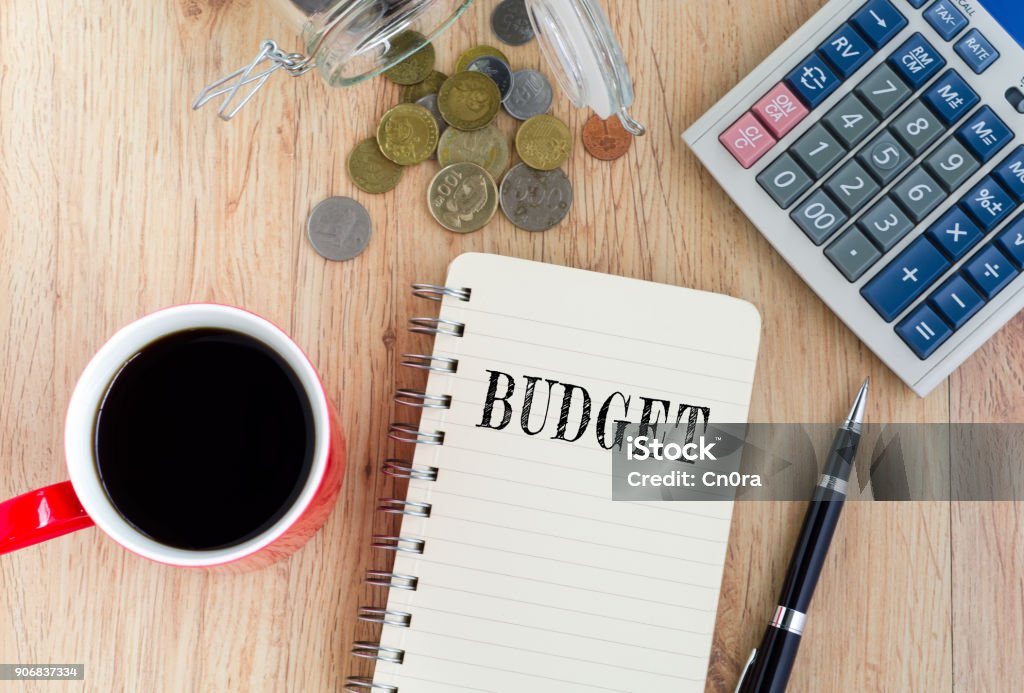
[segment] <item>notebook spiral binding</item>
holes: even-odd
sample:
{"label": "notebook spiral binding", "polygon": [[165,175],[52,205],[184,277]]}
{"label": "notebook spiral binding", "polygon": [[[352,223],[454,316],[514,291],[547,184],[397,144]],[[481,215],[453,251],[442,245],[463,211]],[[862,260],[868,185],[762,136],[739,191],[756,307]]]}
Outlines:
{"label": "notebook spiral binding", "polygon": [[[395,391],[393,399],[398,405],[419,409],[450,409],[452,402],[451,396],[402,388]],[[410,423],[396,422],[389,425],[389,437],[395,441],[420,445],[444,445],[444,431],[424,431]],[[389,458],[383,462],[382,472],[394,478],[433,482],[437,480],[438,468],[430,466],[416,466],[409,460]],[[409,320],[408,329],[414,333],[463,337],[465,323],[440,318],[414,317]],[[401,665],[406,651],[372,642],[356,641],[350,651],[353,657]],[[459,364],[458,359],[420,354],[402,354],[401,366],[445,374],[455,374]],[[411,627],[412,613],[364,606],[358,610],[358,620],[388,627],[407,628]],[[431,504],[394,498],[379,498],[377,511],[387,514],[424,518],[430,518]],[[426,540],[416,537],[376,535],[372,539],[372,548],[398,553],[423,554]],[[417,590],[418,577],[392,572],[372,570],[367,572],[364,582],[369,585],[388,589]],[[439,302],[447,298],[469,302],[472,290],[427,284],[412,284],[413,296]],[[398,686],[377,682],[365,677],[347,677],[345,690],[351,693],[370,691],[398,693]]]}

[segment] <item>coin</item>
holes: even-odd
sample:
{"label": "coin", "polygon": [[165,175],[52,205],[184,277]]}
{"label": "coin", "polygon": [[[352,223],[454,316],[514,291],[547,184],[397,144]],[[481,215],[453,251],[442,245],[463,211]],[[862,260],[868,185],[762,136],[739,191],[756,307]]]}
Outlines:
{"label": "coin", "polygon": [[353,198],[339,196],[325,199],[314,207],[307,221],[307,236],[314,249],[324,258],[336,261],[352,259],[360,254],[366,249],[372,234],[372,222],[367,210]]}
{"label": "coin", "polygon": [[440,87],[447,78],[445,74],[435,70],[430,73],[424,81],[409,85],[404,86],[401,93],[400,101],[404,103],[413,103],[430,94],[436,94]]}
{"label": "coin", "polygon": [[443,117],[450,125],[463,130],[472,130],[484,127],[494,119],[501,102],[500,92],[494,81],[482,73],[465,71],[455,74],[445,81],[438,93],[438,106]]}
{"label": "coin", "polygon": [[384,56],[384,61],[391,61],[419,47],[419,49],[396,64],[384,71],[385,77],[398,84],[409,85],[422,82],[428,78],[433,70],[435,59],[435,49],[422,34],[409,30],[401,33],[394,37]]}
{"label": "coin", "polygon": [[390,160],[401,165],[410,165],[422,162],[431,156],[437,145],[439,136],[438,128],[433,116],[425,107],[414,104],[399,104],[385,113],[378,126],[377,139],[381,152]]}
{"label": "coin", "polygon": [[496,125],[493,123],[484,128],[472,131],[462,131],[455,128],[448,129],[441,138],[438,147],[438,160],[442,168],[454,163],[467,162],[477,164],[486,170],[495,180],[499,180],[508,166],[510,158],[510,148],[506,137]]}
{"label": "coin", "polygon": [[541,170],[551,170],[559,167],[567,160],[571,147],[571,137],[569,129],[563,122],[554,116],[542,114],[530,118],[520,126],[515,139],[517,152],[524,163],[533,168]]}
{"label": "coin", "polygon": [[550,83],[542,73],[531,69],[525,69],[513,72],[512,86],[503,103],[505,110],[513,117],[520,120],[526,120],[533,116],[548,112],[553,99],[553,91]]}
{"label": "coin", "polygon": [[469,49],[461,54],[457,61],[456,65],[455,72],[460,72],[465,71],[474,60],[485,55],[490,55],[498,58],[510,65],[508,58],[498,49],[492,46],[486,45],[479,45]]}
{"label": "coin", "polygon": [[499,92],[502,100],[509,94],[512,84],[512,73],[507,63],[494,56],[483,56],[476,59],[468,66],[467,71],[482,73],[491,78],[499,88]]}
{"label": "coin", "polygon": [[603,160],[613,160],[619,158],[629,151],[634,137],[625,130],[618,117],[614,117],[604,120],[595,114],[588,120],[583,129],[582,138],[585,149],[593,157]]}
{"label": "coin", "polygon": [[568,213],[572,205],[573,193],[572,184],[562,170],[538,171],[521,163],[514,166],[505,176],[500,185],[500,203],[502,211],[514,225],[528,231],[544,231],[561,222]]}
{"label": "coin", "polygon": [[469,233],[480,229],[493,217],[498,205],[498,196],[496,184],[488,172],[476,164],[465,162],[461,162],[445,167],[435,177],[428,188],[428,206],[431,213],[438,222],[447,229],[459,233]]}
{"label": "coin", "polygon": [[416,101],[416,104],[426,108],[434,118],[438,126],[439,136],[443,135],[449,126],[443,119],[437,105],[437,94],[428,94]]}
{"label": "coin", "polygon": [[509,45],[517,46],[525,44],[534,39],[534,30],[527,11],[524,0],[504,0],[493,11],[491,17],[491,25],[494,32],[501,41]]}
{"label": "coin", "polygon": [[384,156],[379,147],[376,138],[368,138],[357,144],[350,154],[348,160],[348,172],[355,185],[365,192],[372,193],[384,193],[394,188],[402,177],[403,167],[391,161]]}

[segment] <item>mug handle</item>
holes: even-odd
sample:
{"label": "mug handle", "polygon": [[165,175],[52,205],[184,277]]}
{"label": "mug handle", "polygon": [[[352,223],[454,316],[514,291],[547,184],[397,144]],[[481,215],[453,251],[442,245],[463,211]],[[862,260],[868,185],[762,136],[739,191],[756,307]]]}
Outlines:
{"label": "mug handle", "polygon": [[46,541],[80,529],[91,527],[94,523],[81,504],[69,480],[32,491],[0,503],[0,555]]}

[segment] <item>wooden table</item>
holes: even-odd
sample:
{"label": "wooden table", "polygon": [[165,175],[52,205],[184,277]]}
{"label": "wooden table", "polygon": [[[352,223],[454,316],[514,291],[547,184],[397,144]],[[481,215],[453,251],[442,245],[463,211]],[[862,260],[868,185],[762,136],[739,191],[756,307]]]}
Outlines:
{"label": "wooden table", "polygon": [[[375,197],[355,190],[345,171],[346,154],[398,97],[397,87],[379,78],[349,90],[330,90],[313,74],[297,80],[279,75],[235,121],[225,125],[209,109],[193,114],[188,105],[204,82],[238,67],[271,34],[293,48],[293,33],[258,1],[189,0],[137,3],[9,0],[0,5],[0,417],[0,498],[64,479],[62,419],[73,384],[91,354],[120,326],[159,307],[192,300],[242,305],[284,326],[307,350],[339,406],[350,445],[349,471],[342,498],[322,533],[290,560],[255,574],[217,575],[161,567],[131,555],[93,529],[0,559],[0,662],[81,662],[87,667],[85,684],[34,684],[24,691],[339,690],[351,666],[348,643],[373,634],[355,619],[356,606],[381,597],[362,585],[363,571],[383,564],[367,547],[377,496],[394,491],[378,465],[394,451],[384,432],[393,415],[392,389],[418,384],[417,376],[397,367],[397,354],[430,347],[404,330],[404,319],[426,308],[407,293],[413,280],[442,282],[448,261],[464,251],[490,251],[727,293],[753,301],[764,315],[763,346],[752,406],[753,421],[829,421],[840,415],[866,373],[874,379],[870,414],[876,421],[1024,421],[1024,362],[1017,357],[1024,321],[1016,319],[925,400],[912,394],[844,327],[760,237],[683,145],[678,135],[818,8],[819,0],[606,1],[637,83],[637,115],[650,129],[625,158],[611,164],[593,160],[578,146],[566,170],[576,186],[576,203],[566,223],[544,234],[527,234],[498,217],[481,232],[462,237],[439,228],[424,209],[425,186],[437,168],[433,162],[408,171],[396,192]],[[936,504],[857,504],[846,512],[824,574],[791,690],[917,691],[1014,690],[1024,676],[1024,512],[1019,504]],[[803,504],[757,503],[737,507],[708,689],[729,691],[773,603]],[[311,206],[332,194],[353,195],[369,208],[376,228],[368,252],[347,263],[326,263],[308,246],[303,225]],[[487,25],[492,1],[477,4],[438,45],[439,67],[450,71],[459,50],[494,39]],[[578,133],[586,117],[559,94],[553,110]],[[507,51],[516,67],[543,65],[536,43]]]}

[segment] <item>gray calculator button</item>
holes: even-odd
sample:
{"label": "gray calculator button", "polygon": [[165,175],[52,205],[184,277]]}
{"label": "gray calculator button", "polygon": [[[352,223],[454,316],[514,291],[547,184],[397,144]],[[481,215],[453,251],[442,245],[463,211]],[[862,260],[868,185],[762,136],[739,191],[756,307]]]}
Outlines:
{"label": "gray calculator button", "polygon": [[879,247],[885,252],[891,249],[908,233],[914,228],[915,224],[901,208],[890,197],[885,197],[858,220],[857,224],[864,233]]}
{"label": "gray calculator button", "polygon": [[816,245],[821,245],[846,222],[848,216],[823,189],[819,189],[811,195],[791,213],[791,217],[794,221]]}
{"label": "gray calculator button", "polygon": [[951,192],[963,185],[981,166],[963,145],[955,138],[950,138],[925,159],[924,165],[936,180],[944,187],[947,192]]}
{"label": "gray calculator button", "polygon": [[920,101],[916,101],[911,106],[892,121],[889,128],[914,156],[918,155],[939,138],[945,131],[944,126],[925,104]]}
{"label": "gray calculator button", "polygon": [[881,118],[885,118],[889,116],[905,103],[912,91],[888,65],[883,63],[877,68],[855,89],[855,93]]}
{"label": "gray calculator button", "polygon": [[891,133],[884,132],[863,148],[857,155],[858,160],[883,186],[892,181],[912,163],[913,159]]}
{"label": "gray calculator button", "polygon": [[880,190],[879,186],[857,161],[851,160],[843,166],[824,184],[825,188],[848,214],[853,214],[862,208]]}
{"label": "gray calculator button", "polygon": [[819,179],[839,161],[845,156],[847,150],[818,122],[804,134],[789,150],[793,157],[802,164],[815,180]]}
{"label": "gray calculator button", "polygon": [[787,208],[805,191],[811,186],[812,181],[802,169],[788,153],[782,155],[760,173],[757,177],[757,181],[772,197],[780,207]]}
{"label": "gray calculator button", "polygon": [[919,222],[938,206],[947,196],[941,187],[923,168],[919,166],[893,188],[890,194],[915,222]]}
{"label": "gray calculator button", "polygon": [[851,227],[826,248],[825,254],[850,282],[855,281],[880,258],[881,254],[859,229]]}
{"label": "gray calculator button", "polygon": [[856,95],[851,93],[839,102],[822,120],[835,136],[849,149],[857,145],[872,132],[879,121],[868,108]]}

